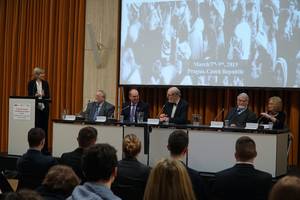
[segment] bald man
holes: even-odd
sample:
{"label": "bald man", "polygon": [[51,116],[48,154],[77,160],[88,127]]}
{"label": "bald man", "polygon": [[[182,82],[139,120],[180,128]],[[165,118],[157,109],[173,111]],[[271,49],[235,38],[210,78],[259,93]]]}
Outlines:
{"label": "bald man", "polygon": [[249,110],[248,106],[249,102],[249,98],[247,94],[246,93],[242,93],[237,96],[237,106],[231,109],[231,110],[226,117],[225,120],[229,120],[229,122],[230,126],[235,127],[245,127],[246,123],[249,122],[255,123],[257,121],[256,118],[256,114]]}
{"label": "bald man", "polygon": [[181,94],[180,90],[176,87],[172,87],[168,89],[167,93],[167,97],[168,101],[164,104],[163,111],[163,112],[160,116],[160,122],[168,122],[178,124],[186,124],[187,122],[188,104],[185,100],[181,99]]}
{"label": "bald man", "polygon": [[131,89],[129,92],[129,101],[123,104],[122,109],[121,115],[125,116],[124,117],[124,121],[131,122],[136,122],[137,120],[137,113],[139,112],[143,112],[144,114],[143,122],[144,121],[148,121],[147,120],[149,116],[149,105],[146,103],[142,101],[140,101],[138,89]]}

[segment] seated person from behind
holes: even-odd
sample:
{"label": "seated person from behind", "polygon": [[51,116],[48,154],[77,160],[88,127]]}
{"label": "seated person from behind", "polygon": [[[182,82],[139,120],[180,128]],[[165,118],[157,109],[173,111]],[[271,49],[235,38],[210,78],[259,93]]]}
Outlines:
{"label": "seated person from behind", "polygon": [[229,125],[235,127],[245,127],[247,122],[255,123],[256,121],[256,114],[249,110],[248,106],[249,100],[249,98],[247,94],[246,93],[242,93],[237,96],[237,106],[231,109],[229,113],[227,115],[225,119],[225,120],[229,120]]}
{"label": "seated person from behind", "polygon": [[87,119],[92,121],[96,120],[97,116],[105,116],[109,118],[113,116],[115,108],[114,106],[105,100],[106,95],[105,94],[103,90],[97,90],[95,97],[95,101],[93,102],[88,103],[87,106],[86,110],[84,111],[82,115]]}
{"label": "seated person from behind", "polygon": [[267,109],[267,112],[265,112],[261,113],[260,119],[258,121],[263,124],[268,124],[269,122],[273,122],[273,128],[276,129],[282,129],[284,128],[285,118],[285,114],[282,110],[282,101],[280,97],[274,96],[269,98]]}
{"label": "seated person from behind", "polygon": [[74,151],[62,154],[60,161],[61,164],[67,165],[71,167],[79,178],[83,181],[85,180],[84,176],[82,172],[81,163],[82,156],[85,149],[95,144],[97,139],[97,131],[95,128],[91,127],[83,127],[79,132],[77,139],[79,147],[74,150]]}
{"label": "seated person from behind", "polygon": [[71,195],[67,200],[82,200],[86,199],[95,200],[120,200],[120,198],[113,194],[110,188],[117,174],[117,163],[118,165],[116,150],[115,148],[108,144],[96,144],[86,149],[82,158],[82,169],[87,181],[82,185],[76,186]]}
{"label": "seated person from behind", "polygon": [[288,175],[280,179],[273,187],[271,191],[269,196],[269,200],[285,200],[283,199],[290,200],[300,200],[300,178],[296,176],[292,176]]}
{"label": "seated person from behind", "polygon": [[37,189],[38,193],[46,200],[56,200],[65,199],[69,196],[70,196],[74,188],[78,185],[79,185],[80,181],[76,174],[74,172],[70,167],[62,165],[57,165],[50,168],[44,180],[43,181],[42,186]]}
{"label": "seated person from behind", "polygon": [[170,153],[172,159],[178,160],[182,162],[182,163],[185,167],[186,168],[190,178],[196,198],[200,200],[204,200],[208,199],[204,179],[200,176],[199,172],[186,166],[182,161],[183,161],[185,156],[188,151],[188,145],[189,141],[188,134],[182,130],[174,130],[170,135],[168,139],[168,146],[167,146]]}
{"label": "seated person from behind", "polygon": [[254,160],[257,155],[256,146],[254,140],[247,136],[242,136],[236,141],[235,150],[235,154],[236,164],[232,167],[217,173],[215,183],[213,187],[213,199],[228,200],[267,200],[269,191],[271,189],[272,183],[272,178],[271,174],[258,170],[254,169]]}
{"label": "seated person from behind", "polygon": [[137,160],[137,156],[138,156],[141,150],[141,142],[136,135],[132,134],[128,134],[130,135],[126,135],[123,141],[123,155],[125,156],[118,164],[118,169],[117,176],[112,186],[112,191],[123,200],[139,200],[143,199],[144,192],[150,171],[149,167],[141,163]]}
{"label": "seated person from behind", "polygon": [[43,129],[39,128],[31,128],[28,133],[28,139],[29,147],[28,151],[19,158],[17,162],[18,180],[19,178],[18,189],[26,188],[29,189],[34,189],[41,185],[42,182],[50,167],[57,164],[57,161],[51,156],[43,155],[41,151],[44,145],[45,141],[45,133]]}
{"label": "seated person from behind", "polygon": [[188,103],[184,100],[181,98],[181,94],[180,90],[176,87],[172,87],[168,89],[167,93],[167,97],[168,101],[164,104],[163,109],[163,113],[159,115],[160,119],[160,122],[168,122],[178,124],[183,124],[187,123],[187,117],[188,107]]}
{"label": "seated person from behind", "polygon": [[138,90],[134,89],[131,89],[129,92],[129,99],[130,101],[123,104],[122,109],[121,115],[123,115],[125,121],[136,122],[138,112],[143,112],[143,121],[147,121],[149,114],[149,105],[146,103],[142,101],[141,102],[139,98],[139,94]]}

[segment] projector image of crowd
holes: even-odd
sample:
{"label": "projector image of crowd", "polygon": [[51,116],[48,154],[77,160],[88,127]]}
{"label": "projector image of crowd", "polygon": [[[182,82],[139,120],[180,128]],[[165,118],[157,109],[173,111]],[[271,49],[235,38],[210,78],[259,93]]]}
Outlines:
{"label": "projector image of crowd", "polygon": [[123,158],[117,158],[117,150],[109,144],[105,143],[96,144],[98,133],[95,128],[87,126],[80,130],[77,137],[78,148],[70,152],[63,153],[60,158],[54,158],[41,152],[45,142],[45,132],[39,128],[32,128],[28,133],[29,149],[17,160],[18,184],[16,192],[2,192],[1,199],[10,200],[38,200],[42,199],[51,200],[67,199],[72,200],[86,199],[93,200],[143,200],[203,200],[214,199],[239,200],[243,199],[260,200],[298,200],[300,196],[300,177],[288,175],[273,183],[271,174],[255,169],[255,159],[257,154],[255,141],[247,136],[240,136],[235,143],[235,154],[236,164],[217,173],[213,182],[208,182],[201,176],[199,172],[186,166],[183,161],[188,149],[189,139],[187,133],[181,130],[174,130],[170,133],[166,147],[170,153],[168,158],[163,158],[152,168],[140,163],[137,158],[142,148],[141,142],[137,136],[133,134],[125,135],[123,142]]}
{"label": "projector image of crowd", "polygon": [[[121,44],[121,80],[127,84],[162,84],[205,85],[242,86],[254,84],[271,84],[278,87],[300,87],[300,50],[299,46],[300,38],[300,20],[299,1],[295,0],[182,0],[180,1],[147,1],[143,2],[135,1],[123,2]],[[239,69],[243,71],[230,76],[224,72],[212,73],[202,70],[206,68],[200,65],[206,65],[214,69],[233,69]]]}

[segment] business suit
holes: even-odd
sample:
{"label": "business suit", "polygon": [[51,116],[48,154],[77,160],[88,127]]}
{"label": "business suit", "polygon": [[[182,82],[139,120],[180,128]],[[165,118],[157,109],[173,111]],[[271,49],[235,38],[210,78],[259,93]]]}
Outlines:
{"label": "business suit", "polygon": [[172,111],[173,107],[174,104],[169,102],[166,103],[164,107],[163,112],[165,114],[169,117],[169,122],[172,123],[179,124],[183,124],[187,123],[188,104],[185,100],[181,99],[180,99],[176,107],[176,110],[173,118],[171,118]]}
{"label": "business suit", "polygon": [[256,170],[252,164],[240,163],[242,164],[237,164],[231,168],[225,170],[220,172],[216,176],[216,180],[213,189],[213,195],[214,199],[223,200],[267,200],[269,191],[270,191],[272,184],[272,175],[262,171]]}
{"label": "business suit", "polygon": [[[140,101],[139,101],[136,106],[135,115],[135,122],[137,119],[137,112],[143,112],[144,114],[143,121],[147,121],[147,120],[149,116],[149,105],[147,103]],[[121,115],[123,115],[125,121],[129,121],[130,119],[131,104],[131,102],[127,102],[123,104],[122,107],[123,111],[122,109]]]}
{"label": "business suit", "polygon": [[255,123],[257,121],[256,118],[256,114],[249,110],[248,108],[239,114],[238,109],[237,107],[233,108],[232,108],[230,112],[227,115],[225,119],[228,120],[229,120],[229,125],[234,124],[238,127],[245,127],[247,122]]}
{"label": "business suit", "polygon": [[[45,132],[46,134],[45,139],[45,143],[43,151],[47,151],[48,145],[48,137],[47,135],[48,131],[49,111],[49,103],[45,101],[44,103],[43,101],[44,107],[44,109],[42,110],[38,108],[38,103],[36,103],[35,116],[35,127],[37,127],[42,128]],[[34,80],[29,81],[28,86],[28,96],[35,97],[35,95],[37,92],[37,90],[36,79],[32,79]],[[42,88],[44,92],[44,97],[43,95],[42,99],[50,99],[50,95],[49,86],[48,82],[44,80],[40,80],[42,81]]]}
{"label": "business suit", "polygon": [[57,162],[52,156],[48,156],[44,155],[39,151],[34,149],[30,149],[18,159],[17,164],[18,177],[19,181],[18,188],[19,189],[23,188],[34,189],[41,185],[42,182],[50,167],[51,167],[57,164]]}
{"label": "business suit", "polygon": [[123,200],[142,200],[143,198],[144,192],[150,171],[150,168],[145,165],[141,163],[135,158],[124,158],[123,160],[119,161],[118,165],[118,169],[117,176],[113,184],[112,185],[112,191]]}
{"label": "business suit", "polygon": [[66,153],[63,153],[60,159],[60,164],[66,165],[71,167],[79,178],[82,180],[84,180],[84,177],[81,166],[81,160],[84,150],[83,148],[78,148],[74,150],[74,151]]}
{"label": "business suit", "polygon": [[[106,101],[105,100],[102,104],[101,108],[97,116],[100,116],[113,117],[114,112],[115,108],[113,105]],[[87,119],[92,121],[96,119],[94,119],[95,112],[96,112],[99,105],[99,103],[97,102],[90,102],[92,103],[88,103],[86,110],[84,113],[84,116],[87,116]]]}
{"label": "business suit", "polygon": [[195,192],[196,199],[201,200],[208,200],[207,192],[207,188],[203,179],[199,173],[195,170],[191,168],[187,167],[183,162],[183,164],[186,168],[192,183],[194,194]]}

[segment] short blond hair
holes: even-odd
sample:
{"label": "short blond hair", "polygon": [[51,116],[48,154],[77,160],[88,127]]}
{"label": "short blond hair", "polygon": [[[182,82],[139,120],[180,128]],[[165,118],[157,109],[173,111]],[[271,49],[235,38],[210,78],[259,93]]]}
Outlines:
{"label": "short blond hair", "polygon": [[33,70],[33,74],[35,74],[39,75],[44,73],[44,69],[43,69],[39,67],[35,67]]}
{"label": "short blond hair", "polygon": [[124,137],[123,144],[123,153],[124,153],[126,157],[132,158],[137,156],[140,153],[141,149],[141,142],[137,136],[133,134],[129,134]]}
{"label": "short blond hair", "polygon": [[269,98],[269,103],[271,100],[274,104],[274,111],[278,112],[281,111],[282,111],[282,102],[281,98],[277,96],[274,96]]}

